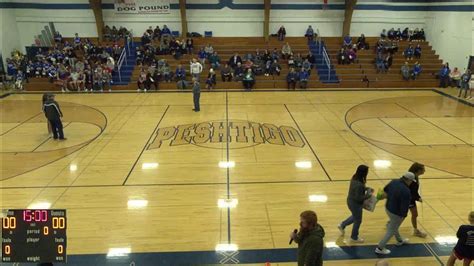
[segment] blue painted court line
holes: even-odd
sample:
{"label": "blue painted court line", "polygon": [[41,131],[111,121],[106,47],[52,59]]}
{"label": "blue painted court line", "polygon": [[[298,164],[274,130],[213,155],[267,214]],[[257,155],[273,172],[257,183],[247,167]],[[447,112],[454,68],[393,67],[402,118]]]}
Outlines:
{"label": "blue painted court line", "polygon": [[[132,253],[127,256],[111,258],[103,254],[73,255],[69,255],[67,265],[124,265],[128,266],[133,262],[137,265],[157,265],[162,266],[193,265],[219,264],[222,262],[230,262],[230,258],[241,263],[257,263],[296,262],[296,248],[286,248],[284,249],[239,250],[235,252],[197,251],[141,253]],[[426,244],[409,244],[401,247],[397,247],[393,245],[387,245],[392,252],[389,256],[381,256],[374,253],[375,245],[333,247],[324,249],[323,257],[324,261],[339,260],[376,259],[384,257],[389,258],[401,258],[432,257],[432,255],[425,245],[429,245],[435,252],[439,256],[449,256],[453,247],[452,245],[445,245],[437,243],[430,243]]]}

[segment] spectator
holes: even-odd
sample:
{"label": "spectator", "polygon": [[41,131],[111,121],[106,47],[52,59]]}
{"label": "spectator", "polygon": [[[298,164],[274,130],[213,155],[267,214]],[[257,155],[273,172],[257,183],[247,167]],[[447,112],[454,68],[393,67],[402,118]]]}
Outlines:
{"label": "spectator", "polygon": [[345,51],[344,48],[341,48],[339,52],[337,57],[338,59],[338,63],[339,65],[344,64],[348,63],[347,62],[347,56]]}
{"label": "spectator", "polygon": [[188,55],[189,54],[193,54],[194,42],[192,38],[187,38],[186,43],[186,47]]}
{"label": "spectator", "polygon": [[306,90],[308,82],[309,76],[309,74],[307,70],[303,68],[301,68],[300,72],[298,74],[299,87]]}
{"label": "spectator", "polygon": [[425,41],[426,39],[424,29],[422,28],[419,33],[418,39],[421,41]]}
{"label": "spectator", "polygon": [[59,31],[56,31],[54,35],[55,44],[56,43],[62,43],[63,39],[63,38]]}
{"label": "spectator", "polygon": [[206,82],[206,88],[209,90],[213,89],[215,87],[216,83],[216,73],[215,73],[213,68],[212,67],[209,71]]}
{"label": "spectator", "polygon": [[202,72],[203,68],[203,66],[194,58],[193,58],[190,64],[190,72],[191,76],[199,80],[200,73]]}
{"label": "spectator", "polygon": [[366,41],[365,35],[364,34],[360,34],[362,35],[358,38],[357,43],[357,48],[360,50],[369,49],[369,46],[367,42]]}
{"label": "spectator", "polygon": [[347,48],[347,47],[351,47],[352,45],[352,39],[348,33],[344,38],[343,41],[343,46]]}
{"label": "spectator", "polygon": [[307,36],[308,41],[312,41],[314,37],[314,31],[311,25],[309,25],[306,31],[305,36],[306,38]]}
{"label": "spectator", "polygon": [[461,225],[458,229],[456,235],[458,240],[447,262],[447,266],[454,266],[457,259],[463,261],[463,265],[469,266],[474,258],[474,211],[470,211],[468,218],[469,224],[465,225]]}
{"label": "spectator", "polygon": [[245,89],[245,90],[250,91],[253,87],[255,83],[255,78],[253,73],[251,69],[247,69],[247,70],[244,76],[243,74],[242,82]]}
{"label": "spectator", "polygon": [[153,33],[153,39],[156,40],[160,40],[161,36],[161,30],[159,26],[157,25],[154,30]]}
{"label": "spectator", "polygon": [[309,62],[310,62],[312,66],[315,65],[316,62],[316,58],[311,52],[310,50],[309,52],[306,58],[307,58]]}
{"label": "spectator", "polygon": [[408,38],[408,34],[409,30],[408,27],[406,28],[402,31],[401,37],[403,40],[407,40]]}
{"label": "spectator", "polygon": [[278,62],[278,60],[274,60],[272,64],[271,65],[271,74],[274,75],[280,76],[281,71],[281,67]]}
{"label": "spectator", "polygon": [[223,82],[230,82],[232,78],[232,76],[231,69],[227,63],[226,63],[222,69],[221,67],[221,78]]}
{"label": "spectator", "polygon": [[439,75],[440,83],[439,87],[443,88],[447,88],[447,87],[449,84],[449,79],[450,71],[447,65],[445,64],[443,64],[443,65],[440,71],[439,70]]}
{"label": "spectator", "polygon": [[176,71],[175,72],[175,79],[176,81],[185,80],[186,78],[186,72],[184,68],[183,68],[181,64],[180,63],[177,67]]}
{"label": "spectator", "polygon": [[413,45],[409,45],[409,46],[404,52],[405,59],[410,60],[412,59],[414,54],[414,50],[412,46]]}
{"label": "spectator", "polygon": [[302,64],[302,67],[301,68],[305,70],[307,73],[308,71],[308,75],[312,74],[311,73],[311,67],[312,67],[310,62],[309,62],[307,58],[305,59],[304,60]]}
{"label": "spectator", "polygon": [[391,40],[395,39],[396,35],[395,33],[395,29],[393,28],[392,28],[388,31],[387,35],[390,40]]}
{"label": "spectator", "polygon": [[371,197],[373,190],[367,187],[366,188],[366,184],[369,167],[365,165],[359,165],[351,180],[347,198],[347,205],[351,213],[351,215],[338,226],[341,236],[343,236],[345,232],[344,231],[346,226],[353,224],[350,240],[356,243],[363,243],[365,240],[359,237],[359,229],[362,222],[363,209],[363,205],[365,200]]}
{"label": "spectator", "polygon": [[205,61],[206,61],[208,55],[207,54],[204,49],[205,48],[201,48],[198,53],[198,57],[200,62],[203,66],[205,65]]}
{"label": "spectator", "polygon": [[297,259],[297,265],[300,266],[323,266],[323,249],[324,243],[323,239],[325,235],[323,227],[319,225],[316,213],[312,211],[305,211],[300,214],[300,229],[298,233],[291,233],[290,238],[294,240],[298,244]]}
{"label": "spectator", "polygon": [[15,89],[19,90],[23,90],[24,89],[23,85],[25,80],[25,75],[24,75],[22,70],[18,70],[18,71],[15,77]]}
{"label": "spectator", "polygon": [[272,61],[268,60],[265,64],[264,73],[265,76],[269,76],[271,73],[271,67]]}
{"label": "spectator", "polygon": [[292,50],[288,42],[287,41],[285,45],[283,45],[281,52],[283,60],[284,59],[290,58],[288,57],[292,55],[293,55]]}
{"label": "spectator", "polygon": [[162,37],[170,37],[171,35],[171,30],[166,26],[168,25],[164,25],[162,30],[161,33]]}
{"label": "spectator", "polygon": [[415,48],[414,51],[414,57],[418,59],[421,58],[422,50],[421,46],[420,45],[419,43]]}
{"label": "spectator", "polygon": [[295,66],[295,62],[293,56],[290,56],[287,62],[289,67],[290,68],[296,67]]}
{"label": "spectator", "polygon": [[471,78],[471,74],[469,69],[467,69],[463,75],[461,77],[461,87],[459,91],[458,97],[461,97],[462,93],[463,90],[464,92],[464,98],[467,98],[467,93],[469,89],[470,80]]}
{"label": "spectator", "polygon": [[170,68],[169,64],[164,59],[164,64],[162,65],[160,69],[159,69],[162,74],[163,78],[164,81],[169,83],[170,82],[171,82],[173,77],[173,73]]}
{"label": "spectator", "polygon": [[286,35],[286,30],[284,26],[282,25],[279,29],[277,33],[278,39],[279,41],[283,41]]}
{"label": "spectator", "polygon": [[402,33],[400,28],[399,27],[395,33],[396,40],[400,40],[401,39],[401,35]]}
{"label": "spectator", "polygon": [[301,55],[299,52],[294,58],[294,63],[296,68],[299,69],[302,67],[303,60]]}
{"label": "spectator", "polygon": [[220,58],[217,53],[217,52],[214,51],[212,55],[209,56],[209,62],[211,66],[211,68],[215,69],[219,69],[220,67]]}
{"label": "spectator", "polygon": [[75,33],[75,36],[73,40],[74,44],[74,48],[76,48],[80,47],[81,42],[81,38],[79,37],[78,33]]}
{"label": "spectator", "polygon": [[461,73],[456,66],[453,71],[449,74],[450,84],[451,88],[452,87],[460,88],[460,83],[462,74]]}
{"label": "spectator", "polygon": [[244,73],[244,69],[241,64],[240,61],[238,64],[237,62],[237,66],[234,69],[234,73],[233,78],[234,76],[234,81],[238,81],[237,82],[242,80]]}
{"label": "spectator", "polygon": [[421,74],[422,70],[422,67],[421,66],[417,61],[414,65],[412,72],[412,76],[413,80],[417,80],[415,79]]}
{"label": "spectator", "polygon": [[384,60],[384,67],[386,71],[388,71],[392,65],[393,61],[393,59],[391,55],[392,54],[388,54]]}
{"label": "spectator", "polygon": [[234,56],[231,57],[228,62],[229,66],[234,69],[238,64],[238,63],[242,63],[242,60],[238,53],[235,53]]}
{"label": "spectator", "polygon": [[70,88],[77,91],[81,91],[80,90],[78,86],[78,83],[79,73],[74,70],[74,71],[71,72],[69,84]]}
{"label": "spectator", "polygon": [[209,43],[205,46],[204,51],[206,52],[207,56],[208,57],[214,53],[214,49]]}
{"label": "spectator", "polygon": [[138,88],[137,91],[142,91],[146,92],[147,90],[145,86],[145,83],[147,79],[147,74],[143,68],[142,69],[140,73],[138,78],[137,83]]}
{"label": "spectator", "polygon": [[[154,68],[150,71],[151,75],[151,80],[154,87],[155,91],[159,90],[159,83],[160,83],[162,79],[162,75],[158,68]],[[178,65],[178,68],[183,67],[180,65]],[[151,83],[150,86],[151,88]]]}
{"label": "spectator", "polygon": [[369,88],[370,86],[370,82],[367,76],[368,75],[364,75],[364,76],[361,81],[364,83],[366,83],[366,87]]}
{"label": "spectator", "polygon": [[383,29],[381,34],[380,35],[381,38],[383,39],[387,38],[387,34],[386,29]]}
{"label": "spectator", "polygon": [[349,65],[350,64],[355,63],[357,58],[357,54],[355,49],[348,49],[347,56]]}
{"label": "spectator", "polygon": [[392,252],[385,246],[394,235],[397,241],[396,245],[400,246],[408,243],[408,239],[403,239],[399,232],[399,228],[403,221],[407,215],[411,198],[411,193],[409,187],[415,179],[415,175],[410,172],[406,172],[400,179],[391,181],[384,189],[385,195],[387,199],[386,202],[386,212],[389,218],[389,222],[387,225],[387,232],[376,248],[375,253],[386,255]]}
{"label": "spectator", "polygon": [[292,89],[295,90],[297,79],[298,81],[298,74],[296,73],[294,68],[290,68],[289,74],[288,72],[286,79],[287,81],[287,86],[288,90]]}
{"label": "spectator", "polygon": [[472,94],[472,93],[474,89],[474,74],[471,74],[471,77],[469,85],[470,87],[469,93],[469,97],[465,98],[469,100],[473,99]]}
{"label": "spectator", "polygon": [[401,68],[401,73],[404,80],[408,81],[409,80],[411,75],[410,73],[410,69],[408,63],[409,62],[405,62],[404,66],[403,64]]}

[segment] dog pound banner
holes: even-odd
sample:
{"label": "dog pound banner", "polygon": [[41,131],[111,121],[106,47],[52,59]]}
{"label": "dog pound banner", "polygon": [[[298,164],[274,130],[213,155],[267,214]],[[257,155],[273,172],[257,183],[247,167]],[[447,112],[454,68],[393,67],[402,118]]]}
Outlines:
{"label": "dog pound banner", "polygon": [[117,14],[170,14],[170,0],[115,0],[114,5],[116,15]]}

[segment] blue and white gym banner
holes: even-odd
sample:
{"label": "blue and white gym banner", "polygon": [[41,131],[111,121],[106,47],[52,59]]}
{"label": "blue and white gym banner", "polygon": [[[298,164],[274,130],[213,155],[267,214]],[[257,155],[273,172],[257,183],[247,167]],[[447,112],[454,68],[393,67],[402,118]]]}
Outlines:
{"label": "blue and white gym banner", "polygon": [[114,5],[115,13],[118,14],[170,14],[170,0],[115,0]]}

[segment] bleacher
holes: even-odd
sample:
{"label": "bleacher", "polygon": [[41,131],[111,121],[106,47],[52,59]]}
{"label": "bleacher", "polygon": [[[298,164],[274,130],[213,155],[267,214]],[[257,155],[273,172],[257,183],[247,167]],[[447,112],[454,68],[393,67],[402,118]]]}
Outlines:
{"label": "bleacher", "polygon": [[[369,50],[358,51],[358,60],[355,64],[347,65],[337,65],[337,55],[342,43],[342,38],[336,37],[322,38],[326,46],[328,53],[340,82],[335,84],[327,83],[322,83],[319,79],[317,71],[313,70],[308,83],[308,89],[346,88],[365,88],[366,84],[361,81],[365,74],[370,79],[370,88],[419,88],[436,87],[438,83],[434,74],[439,71],[442,61],[432,48],[428,42],[418,42],[422,47],[422,57],[418,60],[413,59],[409,62],[411,67],[416,60],[422,64],[423,72],[416,81],[404,81],[401,76],[400,69],[405,60],[402,54],[404,50],[408,45],[407,41],[400,42],[398,51],[393,57],[393,65],[387,73],[377,74],[374,64],[375,52],[374,48],[378,37],[367,37],[366,39],[370,46]],[[212,37],[210,38],[194,38],[194,45],[195,55],[184,55],[180,60],[176,60],[170,55],[158,56],[159,59],[166,59],[170,65],[170,69],[174,72],[178,64],[182,64],[188,73],[187,81],[190,81],[189,70],[189,61],[196,56],[198,49],[210,43],[221,58],[221,62],[225,62],[237,51],[241,57],[248,53],[254,53],[257,48],[262,52],[265,48],[270,51],[276,48],[280,51],[284,42],[289,42],[294,54],[300,53],[304,56],[308,55],[309,47],[305,37],[287,37],[283,43],[271,37],[269,42],[265,42],[264,37]],[[254,90],[264,89],[287,90],[286,75],[289,71],[286,60],[280,60],[282,71],[280,76],[257,76]],[[26,86],[27,91],[59,90],[45,79],[33,78]],[[127,85],[119,85],[113,86],[112,90],[137,90],[136,82],[141,69],[136,65],[132,73],[131,82]],[[221,82],[219,70],[217,72],[217,83],[216,90],[243,90],[241,82]],[[177,90],[175,82],[167,83],[161,82],[159,90]],[[206,64],[204,70],[201,74],[201,81],[205,81],[210,66]],[[90,38],[92,42],[97,42],[96,38]],[[135,37],[134,41],[139,42],[140,38]]]}

